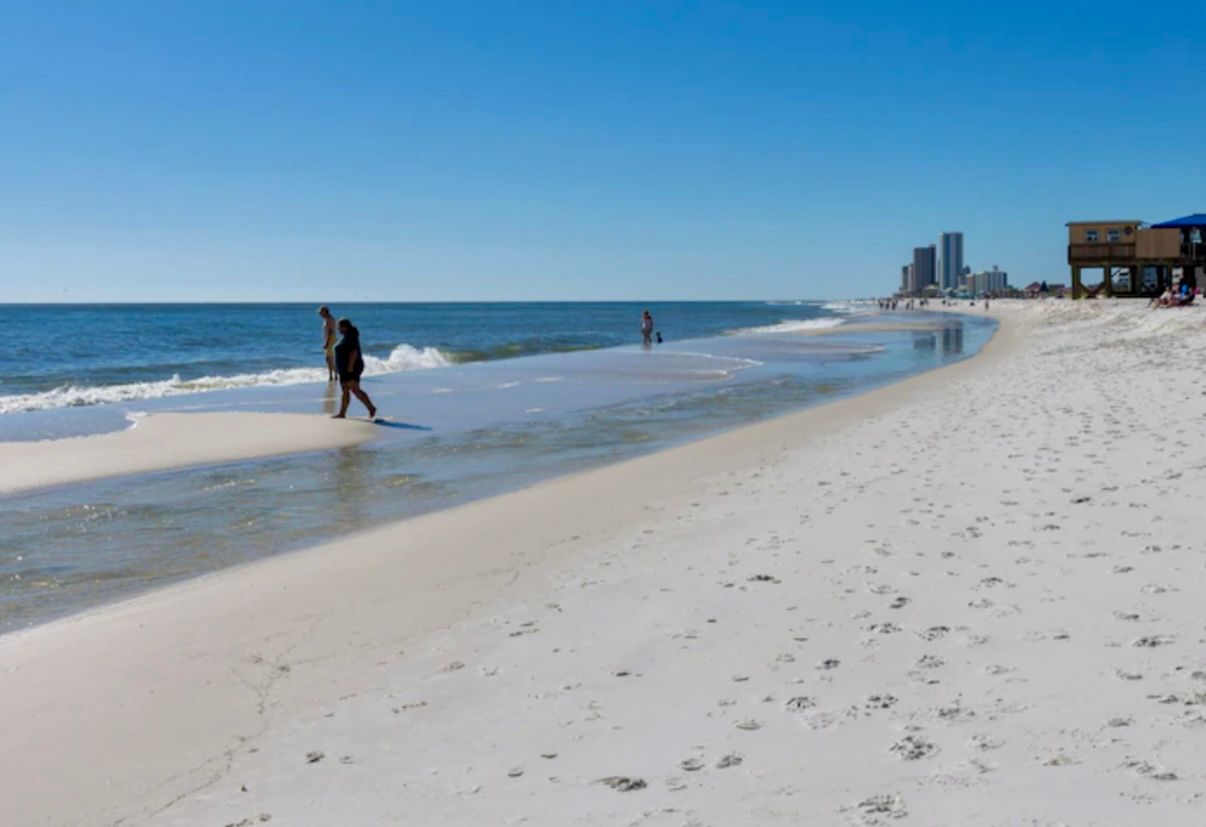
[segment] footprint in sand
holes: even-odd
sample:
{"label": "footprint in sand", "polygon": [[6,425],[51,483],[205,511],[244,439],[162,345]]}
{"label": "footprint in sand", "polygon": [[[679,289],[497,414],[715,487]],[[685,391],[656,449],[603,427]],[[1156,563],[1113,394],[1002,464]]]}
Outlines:
{"label": "footprint in sand", "polygon": [[647,786],[646,782],[642,779],[622,776],[611,776],[599,779],[599,783],[603,784],[619,792],[628,792],[643,789]]}
{"label": "footprint in sand", "polygon": [[950,627],[943,625],[937,625],[928,628],[917,633],[918,636],[927,641],[935,641],[943,637],[950,632]]}
{"label": "footprint in sand", "polygon": [[869,696],[864,706],[870,710],[891,709],[897,702],[897,698],[890,694],[878,694]]}
{"label": "footprint in sand", "polygon": [[937,718],[952,722],[969,720],[975,717],[975,712],[963,706],[957,701],[954,704],[943,707],[939,707],[936,711]]}
{"label": "footprint in sand", "polygon": [[1154,648],[1170,644],[1174,642],[1175,638],[1169,635],[1152,635],[1141,637],[1132,642],[1132,646],[1140,648]]}
{"label": "footprint in sand", "polygon": [[814,699],[808,696],[797,696],[788,700],[785,704],[785,708],[791,712],[799,712],[816,707],[816,703]]}
{"label": "footprint in sand", "polygon": [[928,757],[937,752],[937,747],[931,742],[918,735],[908,735],[896,742],[888,750],[897,754],[904,760],[917,760]]}
{"label": "footprint in sand", "polygon": [[1171,781],[1178,780],[1179,776],[1174,772],[1160,769],[1156,764],[1143,760],[1127,760],[1122,767],[1132,770],[1138,776],[1160,781]]}
{"label": "footprint in sand", "polygon": [[970,740],[972,745],[978,749],[984,751],[994,750],[1000,748],[1004,743],[1002,740],[994,738],[986,734],[974,734]]}
{"label": "footprint in sand", "polygon": [[881,794],[866,798],[855,805],[864,823],[869,824],[883,824],[881,817],[900,819],[907,816],[908,812],[900,795],[896,794]]}

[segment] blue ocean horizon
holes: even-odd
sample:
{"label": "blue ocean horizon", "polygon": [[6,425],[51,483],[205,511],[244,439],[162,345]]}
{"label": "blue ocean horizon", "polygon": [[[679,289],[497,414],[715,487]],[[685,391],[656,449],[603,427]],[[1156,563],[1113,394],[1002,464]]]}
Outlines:
{"label": "blue ocean horizon", "polygon": [[[13,344],[0,366],[0,414],[135,401],[234,388],[297,384],[325,379],[317,304],[291,302],[254,304],[44,304],[4,305]],[[853,306],[821,301],[755,301],[721,302],[521,302],[331,303],[333,315],[351,319],[360,329],[370,376],[541,354],[608,348],[639,341],[639,315],[650,308],[666,341],[703,338],[754,328],[835,316],[833,309]]]}

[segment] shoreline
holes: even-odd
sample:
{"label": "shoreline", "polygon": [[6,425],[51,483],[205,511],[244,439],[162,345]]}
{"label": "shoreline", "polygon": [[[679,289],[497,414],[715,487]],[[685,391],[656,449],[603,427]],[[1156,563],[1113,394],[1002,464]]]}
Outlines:
{"label": "shoreline", "polygon": [[[285,659],[317,663],[340,658],[350,642],[370,651],[448,627],[551,563],[557,568],[649,517],[652,511],[716,485],[719,478],[751,470],[857,423],[889,414],[964,376],[1001,361],[1015,341],[1011,327],[1004,322],[976,356],[859,394],[672,448],[372,530],[336,542],[246,564],[0,637],[0,661],[7,667],[0,684],[18,726],[0,768],[23,794],[15,812],[27,823],[56,824],[88,811],[95,818],[149,818],[161,805],[199,787],[234,746],[261,727],[265,713],[254,699],[275,686]],[[120,763],[98,778],[95,751],[133,731],[143,732]],[[35,803],[53,798],[58,816],[39,811]],[[68,737],[77,746],[59,753],[52,747]],[[300,714],[312,698],[285,704]],[[77,691],[86,685],[90,701],[84,705]]]}
{"label": "shoreline", "polygon": [[50,440],[0,443],[0,496],[120,476],[193,467],[352,446],[372,439],[375,433],[371,422],[352,419],[336,422],[323,415],[279,413],[222,412],[218,413],[160,413],[139,418],[130,428],[117,432]]}
{"label": "shoreline", "polygon": [[[32,440],[0,441],[0,496],[137,474],[275,457],[290,454],[352,446],[370,440],[374,433],[364,428],[371,423],[352,418],[337,426],[327,421],[325,416],[297,413],[263,412],[166,412],[127,416],[128,428],[86,435]],[[780,335],[819,337],[836,335],[935,330],[941,326],[935,321],[840,324],[830,328],[787,331]]]}
{"label": "shoreline", "polygon": [[[100,481],[125,476],[134,477],[133,485],[155,484],[140,475],[158,472],[204,471],[227,464],[359,445],[374,438],[373,423],[352,419],[337,424],[315,414],[225,413],[162,413],[142,416],[132,428],[119,433],[34,442],[0,443],[0,461],[8,448],[25,463],[0,465],[0,496],[17,496],[53,487]],[[398,513],[342,533],[322,535],[253,555],[244,555],[233,569],[280,554],[289,555],[331,545],[378,528],[387,528],[417,517],[461,507],[544,483],[565,479],[645,456],[654,456],[743,429],[896,386],[922,375],[978,358],[998,332],[995,324],[980,348],[954,362],[860,388],[840,389],[750,421],[713,426],[711,433],[681,435],[650,446],[642,452],[614,458],[583,468],[562,469],[440,505],[427,510]],[[0,637],[78,616],[152,592],[218,574],[233,567],[229,564],[196,570],[115,593],[111,590],[99,599],[77,599],[55,611],[27,612],[25,621],[0,628]],[[901,332],[942,329],[941,319],[906,323],[859,324],[828,329],[791,332],[788,336],[809,336],[851,332]],[[307,429],[328,442],[289,442],[305,435]],[[36,571],[20,572],[25,581],[36,582]],[[57,455],[68,455],[70,462],[44,461]],[[225,433],[238,425],[237,439],[228,439]],[[346,438],[344,443],[330,444],[331,436]],[[23,487],[5,488],[17,479]]]}

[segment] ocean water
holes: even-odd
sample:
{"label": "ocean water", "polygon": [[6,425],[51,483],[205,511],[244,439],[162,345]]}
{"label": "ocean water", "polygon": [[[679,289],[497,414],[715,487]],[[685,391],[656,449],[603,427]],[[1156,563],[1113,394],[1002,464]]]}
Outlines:
{"label": "ocean water", "polygon": [[[325,379],[320,322],[314,304],[172,305],[9,305],[6,314],[10,346],[0,358],[0,414],[152,399],[222,389],[317,382]],[[630,303],[353,304],[333,306],[333,314],[350,318],[360,330],[370,376],[475,362],[612,347],[637,340],[640,311],[650,308],[665,339],[672,341],[709,337],[749,328],[820,324],[842,305],[811,302],[680,302],[643,305]]]}
{"label": "ocean water", "polygon": [[[650,304],[666,343],[647,349],[636,344],[640,304],[393,305],[334,308],[356,321],[371,359],[365,386],[387,418],[377,439],[361,447],[133,476],[0,498],[0,631],[19,628],[163,584],[519,487],[539,480],[623,459],[877,386],[975,354],[994,330],[991,320],[918,313],[880,315],[855,304],[741,302]],[[335,389],[324,381],[318,322],[310,306],[30,308],[8,308],[24,331],[57,327],[46,364],[0,364],[0,439],[35,439],[126,428],[143,412],[191,410],[332,411]],[[874,322],[927,322],[927,329],[885,330]]]}

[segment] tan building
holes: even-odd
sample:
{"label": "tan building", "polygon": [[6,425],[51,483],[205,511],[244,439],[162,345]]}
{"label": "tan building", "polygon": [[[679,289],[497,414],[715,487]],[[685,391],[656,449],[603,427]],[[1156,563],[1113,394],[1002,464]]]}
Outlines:
{"label": "tan building", "polygon": [[[1195,288],[1202,265],[1206,264],[1206,248],[1199,252],[1198,246],[1188,240],[1202,233],[1193,224],[1198,219],[1206,220],[1206,216],[1198,215],[1155,225],[1148,225],[1137,219],[1068,222],[1068,262],[1071,267],[1072,298],[1093,297],[1100,293],[1109,296],[1154,296],[1176,281],[1187,277]],[[1102,272],[1101,284],[1085,286],[1081,270],[1096,269]]]}

